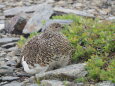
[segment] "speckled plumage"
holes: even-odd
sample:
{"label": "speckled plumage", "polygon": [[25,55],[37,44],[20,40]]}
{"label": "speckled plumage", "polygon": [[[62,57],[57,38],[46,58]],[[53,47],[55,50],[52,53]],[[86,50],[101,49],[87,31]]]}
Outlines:
{"label": "speckled plumage", "polygon": [[[34,37],[27,42],[24,47],[22,51],[22,56],[24,56],[24,60],[28,63],[27,64],[34,66],[34,64],[39,64],[41,66],[45,66],[50,65],[50,66],[54,65],[63,66],[67,65],[70,61],[72,50],[72,48],[69,42],[65,36],[59,32],[61,28],[61,25],[57,23],[53,23],[55,24],[52,24],[42,33],[41,34]],[[51,67],[49,68],[51,69],[55,66]]]}

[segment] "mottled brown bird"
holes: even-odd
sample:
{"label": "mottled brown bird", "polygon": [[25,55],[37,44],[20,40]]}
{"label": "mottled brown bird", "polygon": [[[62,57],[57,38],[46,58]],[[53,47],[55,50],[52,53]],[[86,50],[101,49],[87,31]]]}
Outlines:
{"label": "mottled brown bird", "polygon": [[68,40],[67,39],[60,31],[62,29],[62,25],[57,23],[54,23],[52,24],[43,32],[41,34],[34,37],[27,42],[24,47],[22,51],[22,64],[24,68],[24,70],[28,73],[33,74],[48,70],[51,70],[58,67],[62,67],[67,65],[70,61],[71,58],[72,48]]}

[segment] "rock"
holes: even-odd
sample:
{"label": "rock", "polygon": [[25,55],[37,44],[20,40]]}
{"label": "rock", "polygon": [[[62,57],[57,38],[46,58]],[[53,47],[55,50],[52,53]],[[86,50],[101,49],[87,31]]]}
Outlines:
{"label": "rock", "polygon": [[55,2],[54,0],[47,0],[46,2],[49,4],[51,4]]}
{"label": "rock", "polygon": [[75,3],[73,6],[76,8],[83,7],[83,4],[81,3]]}
{"label": "rock", "polygon": [[50,19],[50,21],[49,19],[43,27],[42,26],[42,31],[44,31],[50,24],[55,23],[66,24],[70,24],[74,21],[70,20],[66,20],[56,19]]}
{"label": "rock", "polygon": [[[10,57],[19,56],[20,56],[21,52],[21,49],[18,49],[18,47],[15,47],[15,50],[8,53],[7,52],[7,56],[12,56]],[[16,57],[16,58],[17,58],[18,57]]]}
{"label": "rock", "polygon": [[13,16],[21,12],[23,12],[23,7],[14,7],[16,8],[9,9],[4,11],[4,14],[7,18],[9,16]]}
{"label": "rock", "polygon": [[7,66],[14,67],[16,67],[18,63],[19,63],[21,58],[14,55],[10,55],[12,56],[8,55],[9,53],[7,55],[5,58],[5,60],[8,62],[5,62]]}
{"label": "rock", "polygon": [[27,22],[27,19],[21,16],[17,16],[19,15],[15,16],[13,18],[12,17],[10,21],[9,19],[9,21],[6,25],[5,30],[9,33],[18,34],[22,34],[22,32]]}
{"label": "rock", "polygon": [[87,85],[83,83],[76,83],[76,86],[94,86],[92,85]]}
{"label": "rock", "polygon": [[[34,76],[31,77],[27,79],[22,82],[23,85],[21,86],[39,86],[37,82],[36,81]],[[41,85],[40,84],[40,86],[41,86]]]}
{"label": "rock", "polygon": [[107,0],[90,0],[91,5],[96,6],[102,6],[102,4],[106,3]]}
{"label": "rock", "polygon": [[[17,14],[18,13],[24,12],[28,13],[32,13],[36,11],[36,9],[40,8],[38,7],[39,6],[34,4],[41,4],[47,2],[49,4],[55,5],[53,6],[56,7],[62,7],[66,8],[73,9],[81,11],[86,10],[86,11],[93,8],[96,8],[96,7],[100,9],[103,8],[110,8],[111,10],[112,11],[108,13],[110,14],[105,14],[104,16],[110,16],[111,14],[114,15],[115,15],[115,9],[114,11],[115,5],[115,0],[27,0],[29,1],[25,0],[18,1],[14,0],[8,0],[10,1],[5,1],[0,4],[3,6],[0,6],[3,10],[3,8],[6,9],[4,12],[6,16],[13,16]],[[96,11],[95,11],[97,15],[99,13],[100,12]],[[103,15],[101,15],[102,16],[103,18]],[[96,10],[98,9],[94,9]]]}
{"label": "rock", "polygon": [[19,77],[7,76],[4,77],[4,76],[0,78],[0,80],[5,81],[12,81],[20,79],[19,78]]}
{"label": "rock", "polygon": [[39,9],[34,13],[32,18],[30,18],[25,27],[23,31],[23,33],[29,33],[38,31],[42,28],[44,21],[45,23],[48,19],[49,21],[49,19],[53,13],[53,9],[52,9],[51,5],[45,4],[41,5],[39,5]]}
{"label": "rock", "polygon": [[5,37],[7,38],[1,38],[0,41],[0,46],[4,44],[6,44],[11,42],[15,42],[19,40],[21,38],[11,37],[13,38],[9,37]]}
{"label": "rock", "polygon": [[8,43],[1,46],[2,48],[6,48],[7,49],[15,46],[16,44],[16,42],[12,42],[14,43]]}
{"label": "rock", "polygon": [[7,53],[3,51],[3,48],[1,53],[0,51],[0,57],[4,57]]}
{"label": "rock", "polygon": [[15,51],[12,52],[12,55],[16,56],[20,56],[21,54],[21,49],[20,49],[17,47],[15,47]]}
{"label": "rock", "polygon": [[8,49],[5,50],[7,51],[13,51],[17,50],[17,49],[16,45],[15,47],[12,47]]}
{"label": "rock", "polygon": [[12,75],[13,74],[13,70],[15,70],[11,67],[7,67],[9,66],[5,67],[0,67],[0,75],[11,74]]}
{"label": "rock", "polygon": [[[61,0],[57,2],[58,5],[62,7],[63,7],[68,4],[64,2],[66,1]],[[68,1],[67,0],[67,2],[68,2]]]}
{"label": "rock", "polygon": [[37,84],[31,83],[26,83],[28,84],[23,84],[20,86],[42,86]]}
{"label": "rock", "polygon": [[67,20],[57,19],[51,19],[46,22],[47,26],[48,25],[52,23],[56,23],[65,24],[70,24],[74,21],[71,20]]}
{"label": "rock", "polygon": [[4,15],[7,17],[10,16],[14,16],[18,14],[23,12],[26,13],[32,13],[38,10],[39,8],[40,10],[40,6],[44,5],[42,4],[38,5],[28,6],[18,7],[12,8],[4,11]]}
{"label": "rock", "polygon": [[15,81],[12,82],[8,84],[2,85],[5,86],[22,86],[22,83]]}
{"label": "rock", "polygon": [[40,86],[78,86],[73,83],[68,81],[64,81],[52,80],[42,80]]}
{"label": "rock", "polygon": [[111,83],[110,81],[104,81],[99,83],[98,83],[94,86],[115,86],[115,83]]}
{"label": "rock", "polygon": [[[1,19],[0,22],[0,24],[4,24],[5,22],[5,19]],[[4,25],[4,26],[5,26],[6,25]]]}
{"label": "rock", "polygon": [[0,86],[2,86],[8,83],[7,81],[3,82],[0,82]]}
{"label": "rock", "polygon": [[[0,47],[0,51],[2,51],[3,48]],[[0,38],[2,38],[1,34],[0,33]]]}
{"label": "rock", "polygon": [[107,15],[110,11],[110,9],[100,9],[99,11],[100,15]]}
{"label": "rock", "polygon": [[0,5],[0,9],[3,9],[5,6],[6,5]]}
{"label": "rock", "polygon": [[6,61],[5,63],[4,57],[2,58],[0,58],[0,70],[1,68],[0,72],[4,71],[4,68],[1,67],[6,66]]}
{"label": "rock", "polygon": [[8,53],[9,52],[16,51],[14,56],[20,56],[20,50],[18,53],[18,47],[17,46],[13,47],[7,49],[3,48],[5,53],[6,51]]}
{"label": "rock", "polygon": [[75,64],[67,66],[63,68],[58,69],[50,71],[37,74],[36,73],[36,78],[41,80],[46,79],[53,79],[66,80],[64,79],[68,80],[71,80],[81,77],[85,76],[87,73],[85,70],[85,65],[87,64],[84,63],[82,64]]}
{"label": "rock", "polygon": [[6,65],[11,67],[15,66],[14,67],[17,65],[16,61],[12,60],[11,61],[7,61]]}
{"label": "rock", "polygon": [[105,20],[110,20],[111,21],[115,20],[115,16],[111,16],[113,17],[109,17]]}
{"label": "rock", "polygon": [[112,8],[111,12],[113,16],[114,15],[115,17],[115,4]]}
{"label": "rock", "polygon": [[93,17],[94,17],[94,15],[86,12],[84,11],[80,11],[69,9],[64,8],[60,7],[56,7],[55,6],[54,11],[63,13],[68,14],[75,14],[80,16]]}
{"label": "rock", "polygon": [[1,24],[0,22],[0,30],[4,29],[5,25],[3,23]]}
{"label": "rock", "polygon": [[16,70],[16,76],[21,77],[30,77],[32,76],[28,74],[23,71],[20,72],[20,71],[17,72]]}
{"label": "rock", "polygon": [[0,16],[0,20],[4,20],[5,18],[5,16]]}

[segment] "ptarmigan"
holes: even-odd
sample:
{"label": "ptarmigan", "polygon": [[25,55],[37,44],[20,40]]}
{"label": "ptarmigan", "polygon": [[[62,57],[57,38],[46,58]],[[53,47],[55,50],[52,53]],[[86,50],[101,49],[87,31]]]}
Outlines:
{"label": "ptarmigan", "polygon": [[73,49],[66,37],[62,34],[61,34],[60,30],[62,29],[62,25],[57,23],[54,23],[52,24],[42,33],[41,34],[34,37],[27,42],[24,47],[22,51],[22,64],[24,68],[24,71],[30,74],[33,74],[45,71],[54,69],[54,68],[66,66],[70,61],[71,58],[71,54]]}

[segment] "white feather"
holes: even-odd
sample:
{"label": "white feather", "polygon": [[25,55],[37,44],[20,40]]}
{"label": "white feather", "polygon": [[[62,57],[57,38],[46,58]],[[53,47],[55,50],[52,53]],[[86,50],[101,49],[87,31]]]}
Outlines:
{"label": "white feather", "polygon": [[50,66],[41,67],[38,63],[37,65],[39,66],[34,67],[36,68],[30,69],[28,64],[27,64],[25,60],[24,62],[24,55],[22,58],[22,65],[24,69],[24,71],[30,74],[34,74],[42,72],[45,72],[48,68]]}

